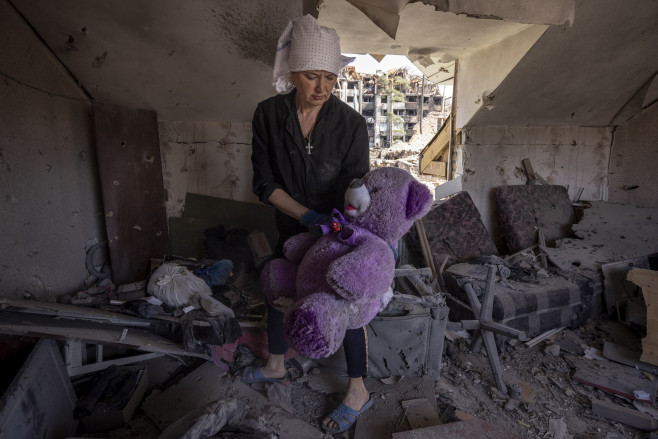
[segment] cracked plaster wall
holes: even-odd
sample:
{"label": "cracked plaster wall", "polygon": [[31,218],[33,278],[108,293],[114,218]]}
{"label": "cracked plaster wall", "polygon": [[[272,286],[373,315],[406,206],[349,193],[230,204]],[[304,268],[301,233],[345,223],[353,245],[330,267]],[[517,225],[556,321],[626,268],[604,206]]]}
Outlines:
{"label": "cracked plaster wall", "polygon": [[497,186],[526,184],[527,178],[522,163],[523,159],[530,158],[534,171],[550,183],[568,187],[569,196],[572,200],[579,190],[584,188],[580,200],[607,200],[608,188],[608,169],[612,140],[612,129],[604,127],[564,127],[480,127],[468,128],[463,131],[459,152],[458,170],[462,177],[462,187],[469,192],[482,217],[483,222],[499,247],[501,243],[498,223],[492,197],[492,189]]}
{"label": "cracked plaster wall", "polygon": [[610,164],[610,191],[609,201],[619,203],[632,204],[642,207],[658,207],[658,172],[656,168],[658,163],[658,105],[654,104],[643,112],[640,116],[634,118],[618,128],[615,132]]}
{"label": "cracked plaster wall", "polygon": [[465,126],[477,111],[487,111],[495,106],[495,90],[547,29],[547,26],[539,25],[532,25],[498,42],[471,55],[459,60],[459,69],[457,82],[456,99],[457,106],[456,123],[458,128]]}
{"label": "cracked plaster wall", "polygon": [[88,275],[85,265],[86,249],[94,243],[105,239],[92,126],[91,105],[72,79],[15,12],[7,2],[0,2],[0,114],[0,250],[0,296],[23,297],[26,293],[38,299],[51,300],[60,295],[80,291]]}
{"label": "cracked plaster wall", "polygon": [[179,217],[183,215],[186,192],[239,201],[259,203],[258,199],[252,194],[252,180],[251,151],[252,131],[250,122],[239,123],[217,122],[161,122],[159,128],[167,217]]}

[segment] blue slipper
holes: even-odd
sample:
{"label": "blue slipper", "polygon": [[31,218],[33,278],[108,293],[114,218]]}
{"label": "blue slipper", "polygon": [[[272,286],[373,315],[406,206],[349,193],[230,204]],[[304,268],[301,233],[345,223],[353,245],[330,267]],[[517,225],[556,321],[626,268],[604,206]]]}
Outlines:
{"label": "blue slipper", "polygon": [[268,378],[264,377],[260,367],[247,366],[243,371],[240,378],[240,381],[246,384],[252,384],[256,382],[261,382],[282,383],[286,381],[287,377],[285,376],[281,378]]}
{"label": "blue slipper", "polygon": [[323,427],[328,433],[334,434],[343,432],[351,428],[356,421],[357,417],[367,410],[373,405],[374,401],[372,395],[359,411],[354,410],[342,403],[327,417],[338,424],[338,428],[334,429],[324,426]]}

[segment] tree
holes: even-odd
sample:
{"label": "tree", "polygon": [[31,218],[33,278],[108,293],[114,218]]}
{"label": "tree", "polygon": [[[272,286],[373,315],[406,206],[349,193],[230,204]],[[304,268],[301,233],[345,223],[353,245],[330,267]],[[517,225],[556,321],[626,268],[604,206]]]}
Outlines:
{"label": "tree", "polygon": [[386,75],[382,75],[377,78],[377,85],[379,90],[381,94],[386,94],[391,95],[392,102],[403,102],[405,98],[404,93],[399,89],[405,89],[408,85],[408,81],[405,77],[396,76],[392,79],[389,79]]}

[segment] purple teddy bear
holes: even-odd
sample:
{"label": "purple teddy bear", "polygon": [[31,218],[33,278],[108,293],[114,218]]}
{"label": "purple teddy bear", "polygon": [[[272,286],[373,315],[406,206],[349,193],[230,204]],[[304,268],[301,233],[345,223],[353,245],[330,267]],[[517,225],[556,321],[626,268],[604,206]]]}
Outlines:
{"label": "purple teddy bear", "polygon": [[340,347],[346,330],[366,326],[380,310],[385,307],[392,296],[391,287],[394,275],[397,242],[410,228],[416,220],[423,217],[431,207],[432,197],[428,188],[413,178],[407,171],[392,167],[373,169],[361,179],[355,179],[346,190],[344,212],[346,219],[335,209],[332,215],[332,223],[321,226],[326,234],[318,239],[311,233],[302,233],[289,238],[284,245],[284,259],[275,259],[266,264],[261,274],[263,290],[269,302],[278,309],[285,310],[285,329],[288,340],[297,351],[310,358],[319,358],[331,355]]}

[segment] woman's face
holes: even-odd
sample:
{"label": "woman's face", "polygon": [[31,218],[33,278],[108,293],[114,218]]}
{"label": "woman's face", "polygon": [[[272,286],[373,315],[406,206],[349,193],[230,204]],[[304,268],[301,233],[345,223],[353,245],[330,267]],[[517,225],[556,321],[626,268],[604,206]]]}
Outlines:
{"label": "woman's face", "polygon": [[312,71],[292,72],[292,78],[297,90],[297,96],[298,104],[314,106],[320,106],[329,99],[337,79],[337,75],[330,72],[319,70]]}

